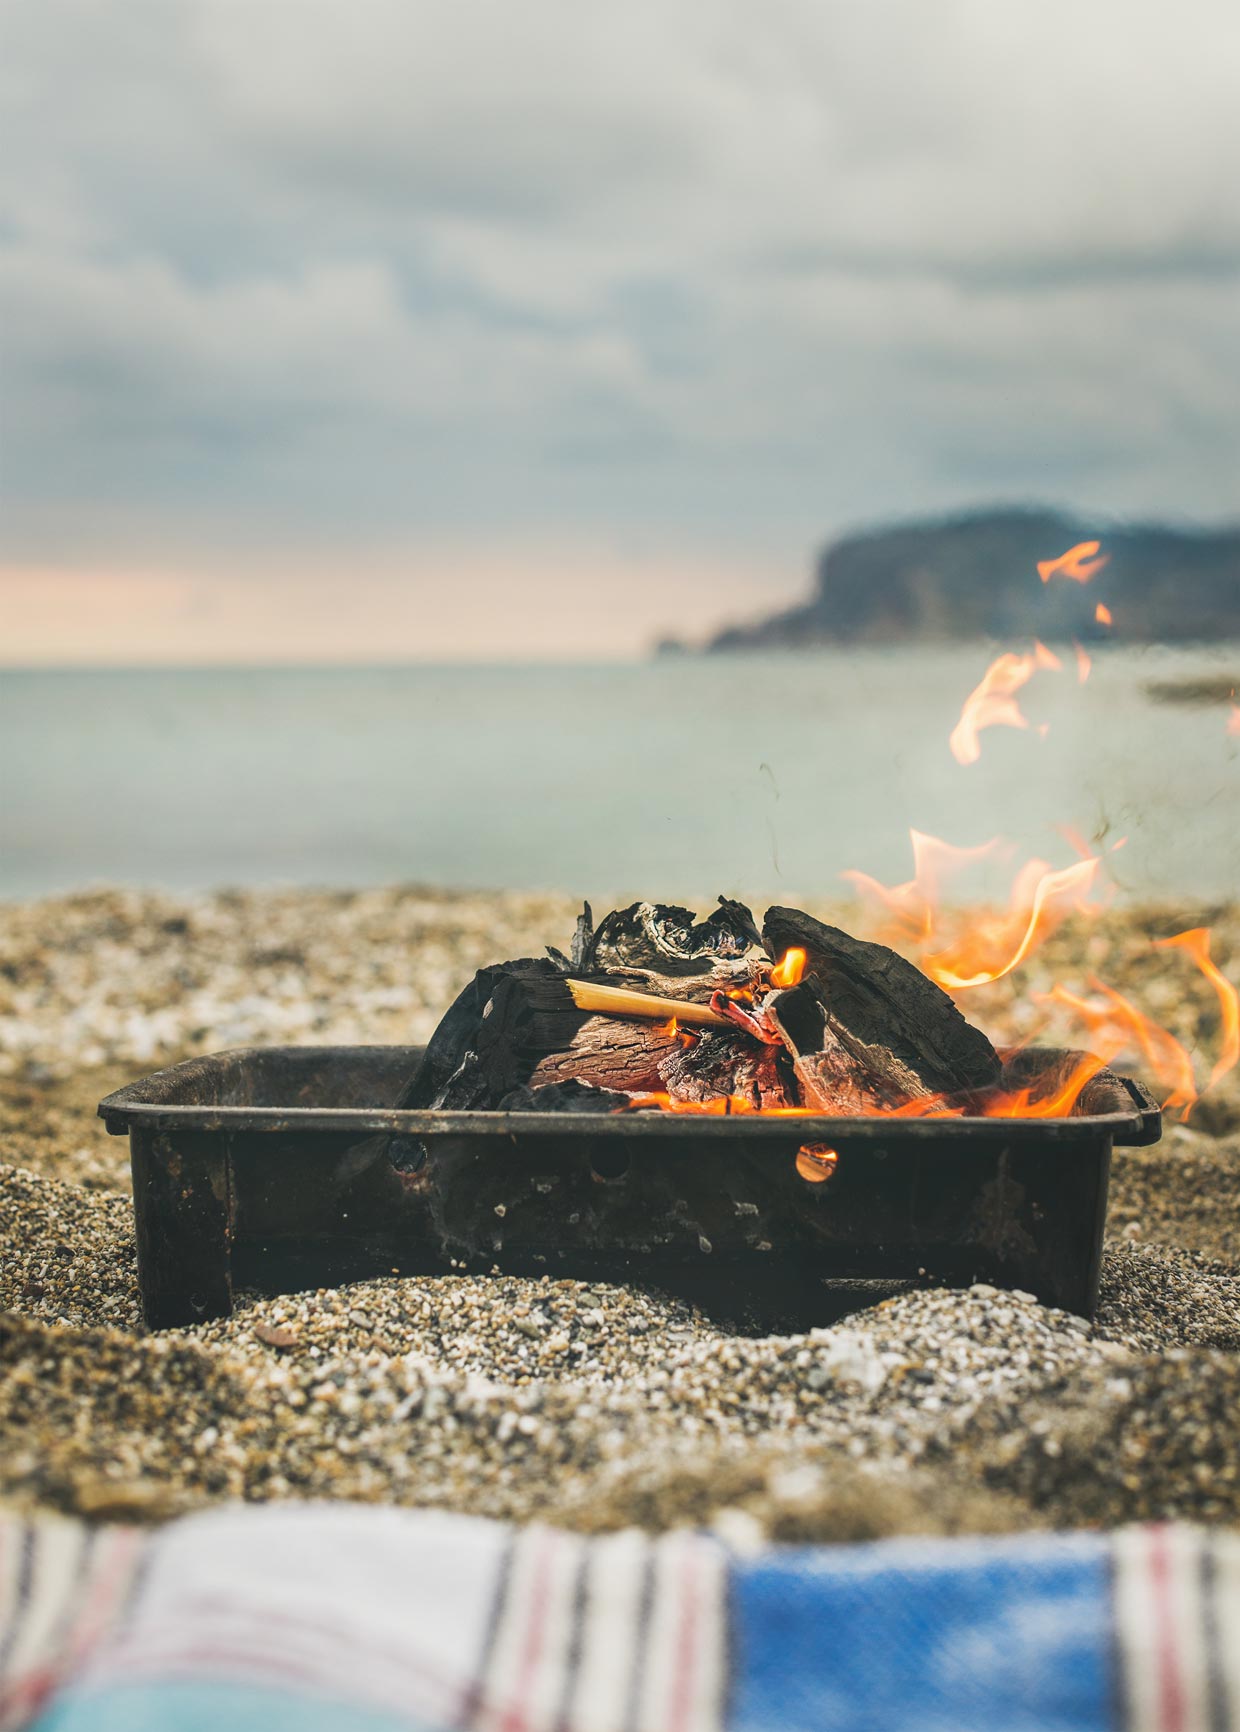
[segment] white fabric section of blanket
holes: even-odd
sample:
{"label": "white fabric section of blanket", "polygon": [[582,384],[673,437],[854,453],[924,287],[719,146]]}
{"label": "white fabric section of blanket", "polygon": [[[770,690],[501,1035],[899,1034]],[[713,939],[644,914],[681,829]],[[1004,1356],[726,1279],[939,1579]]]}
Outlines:
{"label": "white fabric section of blanket", "polygon": [[310,1689],[434,1723],[458,1721],[468,1708],[507,1533],[491,1522],[428,1513],[323,1505],[273,1505],[207,1512],[173,1523],[152,1540],[141,1588],[119,1640],[98,1652],[83,1681],[92,1686],[219,1674],[237,1681]]}
{"label": "white fabric section of blanket", "polygon": [[211,1511],[175,1522],[149,1539],[141,1579],[121,1629],[88,1660],[78,1677],[87,1690],[159,1680],[217,1678],[319,1694],[402,1715],[415,1722],[493,1732],[667,1732],[715,1732],[722,1722],[725,1673],[727,1556],[722,1546],[703,1536],[676,1533],[654,1541],[634,1533],[592,1540],[544,1527],[515,1530],[489,1521],[431,1512],[323,1505],[272,1505]]}

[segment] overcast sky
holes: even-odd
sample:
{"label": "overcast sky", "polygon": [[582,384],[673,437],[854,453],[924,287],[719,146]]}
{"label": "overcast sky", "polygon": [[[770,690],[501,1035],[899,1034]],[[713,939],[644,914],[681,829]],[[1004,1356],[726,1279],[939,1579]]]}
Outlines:
{"label": "overcast sky", "polygon": [[631,653],[662,628],[686,632],[783,602],[805,587],[817,544],[856,523],[998,499],[1043,499],[1100,514],[1240,515],[1240,13],[1230,0],[708,0],[495,0],[0,0],[0,584],[8,659]]}

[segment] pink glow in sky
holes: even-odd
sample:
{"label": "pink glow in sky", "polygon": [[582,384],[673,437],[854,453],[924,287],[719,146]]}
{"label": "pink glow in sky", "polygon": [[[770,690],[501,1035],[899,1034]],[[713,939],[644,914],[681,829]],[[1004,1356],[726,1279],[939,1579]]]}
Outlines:
{"label": "pink glow in sky", "polygon": [[0,665],[445,661],[470,660],[615,660],[642,654],[664,633],[698,639],[722,622],[790,601],[809,581],[801,574],[678,558],[628,556],[583,546],[527,552],[520,556],[436,549],[419,555],[366,560],[355,570],[278,566],[245,571],[125,570],[51,567],[0,567]]}

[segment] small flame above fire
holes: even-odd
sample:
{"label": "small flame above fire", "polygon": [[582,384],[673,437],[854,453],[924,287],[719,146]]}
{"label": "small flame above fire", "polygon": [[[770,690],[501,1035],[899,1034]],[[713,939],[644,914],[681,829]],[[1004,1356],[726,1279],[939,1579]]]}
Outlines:
{"label": "small flame above fire", "polygon": [[677,1017],[673,1014],[666,1023],[655,1025],[652,1032],[670,1039],[676,1039],[683,1047],[691,1047],[695,1043],[697,1036],[693,1033],[680,1027]]}
{"label": "small flame above fire", "polygon": [[1065,868],[1054,869],[1038,858],[1025,863],[1014,882],[1007,914],[976,919],[952,946],[926,957],[920,966],[947,991],[958,991],[990,983],[1015,970],[1072,912],[1090,912],[1089,895],[1094,886],[1100,857],[1092,855]]}
{"label": "small flame above fire", "polygon": [[1111,610],[1105,603],[1099,602],[1095,609],[1095,619],[1100,625],[1111,626],[1113,622],[1113,616]]}
{"label": "small flame above fire", "polygon": [[[943,947],[919,958],[919,965],[936,983],[953,992],[995,981],[1018,967],[1072,912],[1088,912],[1101,856],[1088,851],[1082,860],[1058,870],[1038,858],[1023,863],[1012,885],[1007,912],[978,914]],[[967,850],[920,832],[911,831],[915,871],[914,879],[891,888],[860,872],[842,873],[868,899],[894,917],[879,935],[891,942],[906,942],[926,949],[940,939],[943,885],[946,878],[1003,849],[999,838]]]}
{"label": "small flame above fire", "polygon": [[773,966],[770,972],[771,985],[780,988],[789,988],[797,985],[803,977],[807,959],[805,949],[793,947],[786,951],[782,958]]}
{"label": "small flame above fire", "polygon": [[[889,887],[858,871],[842,874],[879,913],[877,937],[912,952],[925,974],[955,994],[997,981],[1024,963],[1068,916],[1096,914],[1102,904],[1095,893],[1103,856],[1070,831],[1065,832],[1083,858],[1069,866],[1057,869],[1038,859],[1026,861],[1015,874],[1006,912],[985,910],[953,918],[943,912],[944,885],[958,872],[1003,851],[998,839],[967,850],[914,830],[912,837],[915,873],[907,883]],[[987,1116],[1057,1116],[1070,1111],[1091,1077],[1126,1051],[1140,1054],[1162,1093],[1163,1105],[1186,1116],[1199,1096],[1192,1059],[1182,1043],[1115,989],[1092,977],[1088,999],[1059,984],[1038,1000],[1067,1014],[1087,1032],[1092,1048],[1069,1077],[1057,1079],[1049,1094],[1036,1084],[986,1103],[982,1109]],[[1209,955],[1209,930],[1198,928],[1156,942],[1158,948],[1185,950],[1214,989],[1219,1002],[1221,1036],[1218,1056],[1205,1088],[1212,1089],[1240,1062],[1240,995]],[[902,1116],[926,1116],[961,1110],[921,1099],[899,1110]],[[1126,836],[1112,844],[1112,852],[1126,845]]]}
{"label": "small flame above fire", "polygon": [[1226,979],[1211,958],[1209,952],[1210,934],[1207,928],[1195,928],[1155,942],[1157,949],[1181,948],[1185,951],[1214,988],[1219,1000],[1222,1037],[1219,1056],[1206,1087],[1212,1088],[1240,1061],[1240,998],[1235,987]]}
{"label": "small flame above fire", "polygon": [[1078,544],[1057,558],[1037,563],[1038,576],[1045,585],[1054,577],[1060,577],[1083,584],[1087,582],[1109,562],[1109,555],[1099,554],[1100,544],[1096,539]]}
{"label": "small flame above fire", "polygon": [[983,728],[999,725],[1025,729],[1029,724],[1014,696],[1039,669],[1059,670],[1063,664],[1044,644],[1037,642],[1031,654],[1005,653],[992,662],[979,684],[965,701],[960,719],[949,737],[950,748],[957,761],[965,765],[975,763],[980,757],[979,733]]}

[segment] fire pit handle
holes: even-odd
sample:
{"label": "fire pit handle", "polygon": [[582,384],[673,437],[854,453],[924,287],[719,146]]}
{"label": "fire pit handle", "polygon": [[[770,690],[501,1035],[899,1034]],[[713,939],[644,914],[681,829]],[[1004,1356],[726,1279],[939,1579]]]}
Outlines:
{"label": "fire pit handle", "polygon": [[1162,1132],[1161,1108],[1143,1085],[1127,1076],[1119,1079],[1131,1097],[1138,1111],[1131,1130],[1124,1130],[1117,1133],[1114,1140],[1117,1145],[1128,1147],[1139,1147],[1154,1144],[1160,1140]]}

